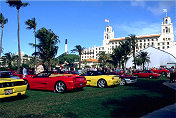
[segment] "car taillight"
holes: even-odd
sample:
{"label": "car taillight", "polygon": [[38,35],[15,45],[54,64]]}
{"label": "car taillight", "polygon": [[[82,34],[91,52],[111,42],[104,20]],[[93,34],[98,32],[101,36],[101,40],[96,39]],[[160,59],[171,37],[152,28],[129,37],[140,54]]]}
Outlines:
{"label": "car taillight", "polygon": [[3,84],[1,82],[0,84],[0,88],[3,88]]}

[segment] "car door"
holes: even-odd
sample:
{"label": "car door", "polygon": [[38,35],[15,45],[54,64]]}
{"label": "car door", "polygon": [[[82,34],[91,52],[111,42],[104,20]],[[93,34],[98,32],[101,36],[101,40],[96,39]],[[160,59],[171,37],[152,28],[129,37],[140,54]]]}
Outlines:
{"label": "car door", "polygon": [[30,86],[34,89],[46,89],[47,85],[49,81],[49,73],[41,73],[39,74],[32,78],[34,79],[31,80],[32,86]]}
{"label": "car door", "polygon": [[141,72],[141,76],[139,77],[147,77],[147,75],[146,71],[142,71],[144,72]]}

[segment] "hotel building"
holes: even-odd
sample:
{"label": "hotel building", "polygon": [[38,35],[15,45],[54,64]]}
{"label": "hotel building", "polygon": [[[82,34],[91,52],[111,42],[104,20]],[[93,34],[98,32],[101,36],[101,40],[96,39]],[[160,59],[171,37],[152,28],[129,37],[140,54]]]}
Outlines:
{"label": "hotel building", "polygon": [[[161,26],[161,33],[157,34],[146,35],[140,36],[136,36],[137,40],[136,51],[136,53],[148,47],[153,47],[157,48],[161,50],[165,50],[175,45],[176,45],[176,43],[174,40],[174,38],[173,25],[171,21],[171,17],[164,17]],[[98,53],[104,51],[111,54],[114,48],[118,47],[120,42],[121,41],[125,41],[126,38],[125,37],[119,38],[115,38],[114,35],[114,31],[112,30],[112,26],[106,26],[106,30],[104,32],[104,36],[103,45],[98,47],[94,47],[86,49],[83,50],[83,53],[81,57],[81,60],[94,59],[98,59]]]}

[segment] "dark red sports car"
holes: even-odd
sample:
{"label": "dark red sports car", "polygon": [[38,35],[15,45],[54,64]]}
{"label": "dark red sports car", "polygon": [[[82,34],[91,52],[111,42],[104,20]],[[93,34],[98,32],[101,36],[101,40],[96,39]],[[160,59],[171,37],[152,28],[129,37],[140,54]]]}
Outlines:
{"label": "dark red sports car", "polygon": [[54,73],[49,71],[45,72],[46,71],[42,72],[36,75],[31,75],[27,76],[24,78],[23,78],[28,86],[28,89],[35,89],[46,90],[50,90],[56,92],[65,92],[66,90],[70,90],[74,89],[81,88],[85,87],[87,82],[85,78],[86,77],[80,76],[71,75],[57,74],[52,74]]}
{"label": "dark red sports car", "polygon": [[160,76],[160,74],[156,73],[152,72],[154,71],[147,70],[142,71],[140,73],[140,71],[136,73],[134,73],[134,76],[139,77],[148,78],[153,79],[151,78],[156,78]]}

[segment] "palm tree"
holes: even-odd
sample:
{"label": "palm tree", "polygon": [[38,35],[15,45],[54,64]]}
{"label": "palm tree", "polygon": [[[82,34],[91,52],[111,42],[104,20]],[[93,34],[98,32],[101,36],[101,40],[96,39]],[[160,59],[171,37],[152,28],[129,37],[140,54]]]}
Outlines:
{"label": "palm tree", "polygon": [[101,51],[103,52],[98,53],[99,58],[98,59],[100,62],[102,67],[103,66],[104,67],[108,61],[109,61],[110,57],[109,55],[104,52],[106,51]]}
{"label": "palm tree", "polygon": [[2,13],[0,15],[0,22],[2,30],[1,37],[0,50],[0,56],[1,58],[2,48],[2,43],[3,33],[4,23],[5,25],[8,21],[8,19],[6,17],[5,19]]}
{"label": "palm tree", "polygon": [[18,33],[18,68],[17,73],[19,73],[20,72],[21,58],[20,41],[19,30],[20,30],[19,17],[19,10],[21,7],[25,7],[29,5],[29,3],[22,3],[22,1],[20,0],[7,0],[6,4],[7,3],[8,3],[10,7],[16,7],[17,11],[17,16],[18,24],[18,28],[17,33],[18,31],[17,35]]}
{"label": "palm tree", "polygon": [[76,44],[75,49],[71,50],[73,52],[78,52],[79,56],[79,68],[81,68],[81,56],[84,49],[81,45],[77,45]]}
{"label": "palm tree", "polygon": [[140,52],[138,56],[137,54],[137,58],[140,58],[141,59],[142,67],[143,65],[143,69],[144,71],[144,67],[145,63],[149,63],[150,62],[150,58],[148,54],[148,52]]}
{"label": "palm tree", "polygon": [[[133,59],[135,59],[135,55],[136,43],[137,43],[136,40],[137,39],[135,35],[134,34],[130,34],[128,38],[127,36],[127,39],[130,43],[131,49],[132,47]],[[134,60],[134,66],[136,69],[136,64]]]}
{"label": "palm tree", "polygon": [[120,44],[120,52],[118,53],[122,53],[122,63],[124,68],[126,68],[126,63],[129,57],[128,56],[131,52],[130,42],[127,40],[125,41],[121,41]]}
{"label": "palm tree", "polygon": [[110,57],[111,57],[110,63],[114,65],[115,69],[118,65],[120,69],[121,67],[121,63],[123,58],[122,49],[119,45],[118,48],[117,46],[114,50],[113,48],[113,51]]}
{"label": "palm tree", "polygon": [[[59,41],[60,43],[59,38],[54,32],[53,32],[49,29],[48,31],[46,28],[42,28],[38,30],[36,34],[36,36],[39,40],[39,44],[36,44],[36,47],[39,51],[38,54],[39,52],[40,58],[44,61],[42,62],[46,62],[47,66],[47,69],[51,70],[51,60],[54,59],[54,58],[56,55],[59,47],[57,46],[56,46]],[[34,46],[35,46],[35,44],[30,44]]]}
{"label": "palm tree", "polygon": [[24,23],[28,26],[27,29],[33,29],[34,30],[35,40],[35,54],[34,52],[35,56],[35,70],[36,68],[37,63],[36,56],[36,28],[37,24],[35,18],[31,18],[33,19],[29,19]]}
{"label": "palm tree", "polygon": [[5,53],[4,56],[7,62],[8,66],[8,68],[12,68],[13,55],[10,51],[9,53]]}

